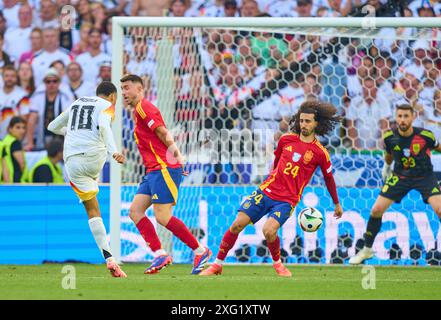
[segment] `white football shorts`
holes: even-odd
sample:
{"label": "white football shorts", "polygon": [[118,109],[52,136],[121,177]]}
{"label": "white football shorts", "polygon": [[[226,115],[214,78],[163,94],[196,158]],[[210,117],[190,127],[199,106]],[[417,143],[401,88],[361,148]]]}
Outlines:
{"label": "white football shorts", "polygon": [[87,201],[95,197],[99,191],[98,184],[98,178],[107,158],[107,154],[104,152],[97,154],[79,154],[68,157],[65,162],[65,166],[71,185],[81,202]]}

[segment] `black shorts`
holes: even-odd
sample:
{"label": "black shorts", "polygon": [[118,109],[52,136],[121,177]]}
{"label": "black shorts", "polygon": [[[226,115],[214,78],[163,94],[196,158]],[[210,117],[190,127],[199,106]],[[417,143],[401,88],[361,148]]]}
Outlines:
{"label": "black shorts", "polygon": [[413,189],[415,189],[421,193],[424,202],[428,204],[428,199],[432,196],[441,194],[440,187],[437,179],[435,175],[433,174],[423,178],[408,178],[400,177],[394,174],[392,174],[388,179],[384,185],[381,191],[380,195],[387,198],[399,203],[405,195]]}

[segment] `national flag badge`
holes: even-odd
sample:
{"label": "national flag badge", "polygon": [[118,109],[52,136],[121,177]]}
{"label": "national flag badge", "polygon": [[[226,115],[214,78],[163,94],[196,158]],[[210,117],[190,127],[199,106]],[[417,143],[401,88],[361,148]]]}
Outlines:
{"label": "national flag badge", "polygon": [[413,154],[416,155],[421,151],[421,147],[420,144],[413,144],[412,147]]}
{"label": "national flag badge", "polygon": [[252,202],[248,201],[244,203],[243,206],[244,209],[248,209],[251,205],[251,203]]}
{"label": "national flag badge", "polygon": [[298,162],[300,160],[301,156],[302,155],[296,152],[295,151],[292,157],[293,162]]}
{"label": "national flag badge", "polygon": [[311,150],[308,150],[304,155],[304,161],[303,159],[304,164],[308,164],[312,159],[314,154]]}

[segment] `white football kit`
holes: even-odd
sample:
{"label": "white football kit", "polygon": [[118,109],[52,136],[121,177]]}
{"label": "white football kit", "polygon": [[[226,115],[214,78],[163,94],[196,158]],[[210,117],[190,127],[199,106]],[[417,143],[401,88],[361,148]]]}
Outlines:
{"label": "white football kit", "polygon": [[114,116],[114,107],[110,102],[99,97],[82,97],[73,102],[66,111],[61,114],[48,125],[48,130],[60,135],[65,135],[63,156],[67,173],[69,177],[71,185],[81,201],[86,201],[95,197],[98,192],[98,178],[106,160],[107,156],[107,151],[111,156],[117,151],[110,125]]}

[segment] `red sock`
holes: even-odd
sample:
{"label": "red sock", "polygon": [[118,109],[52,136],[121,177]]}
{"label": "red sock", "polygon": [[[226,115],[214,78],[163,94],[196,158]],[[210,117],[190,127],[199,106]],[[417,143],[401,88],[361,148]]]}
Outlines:
{"label": "red sock", "polygon": [[267,245],[271,254],[273,261],[276,262],[280,260],[281,253],[280,246],[280,240],[278,236],[274,242],[267,242]]}
{"label": "red sock", "polygon": [[158,237],[153,225],[150,220],[146,217],[143,217],[136,225],[136,226],[149,247],[150,247],[153,252],[154,252],[161,249],[161,243]]}
{"label": "red sock", "polygon": [[189,247],[193,250],[197,249],[199,246],[199,244],[197,240],[182,221],[177,218],[172,216],[166,227],[169,230],[177,237]]}
{"label": "red sock", "polygon": [[221,242],[221,243],[217,257],[217,259],[221,260],[225,260],[226,257],[229,251],[234,245],[238,237],[238,234],[233,234],[230,230],[229,228],[225,233]]}

